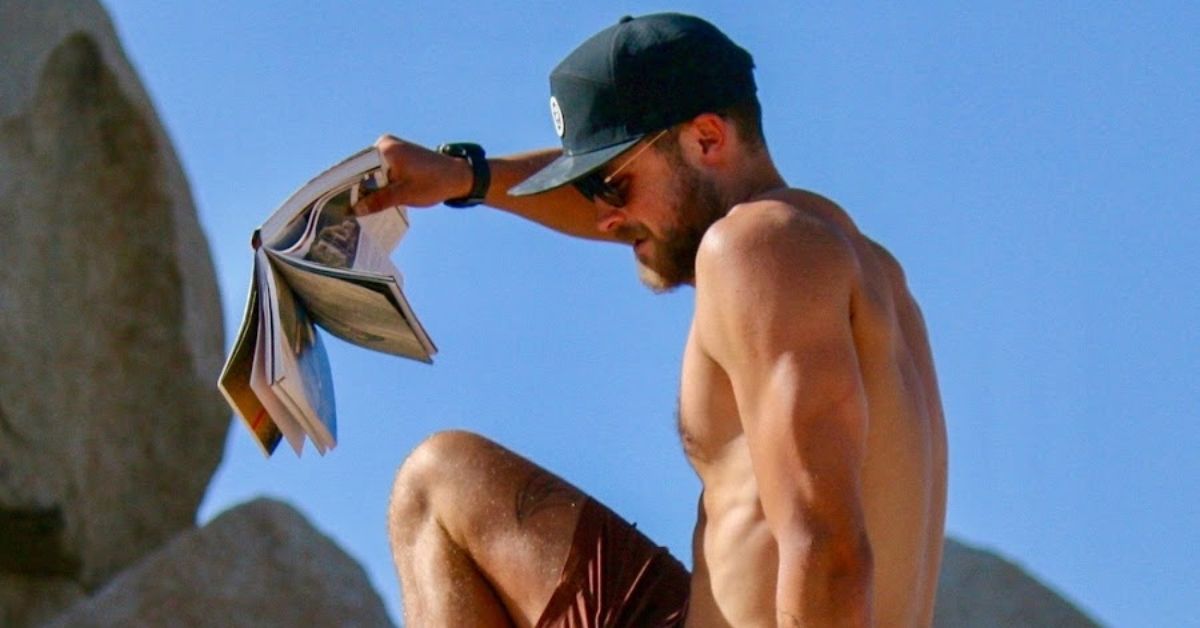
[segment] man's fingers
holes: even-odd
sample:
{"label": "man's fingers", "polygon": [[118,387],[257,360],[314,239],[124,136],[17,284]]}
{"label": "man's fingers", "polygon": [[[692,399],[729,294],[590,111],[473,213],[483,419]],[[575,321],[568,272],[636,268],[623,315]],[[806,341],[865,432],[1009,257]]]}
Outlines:
{"label": "man's fingers", "polygon": [[355,214],[361,216],[377,212],[387,207],[397,204],[393,200],[396,196],[396,191],[394,183],[377,190],[363,197],[354,205],[353,210]]}
{"label": "man's fingers", "polygon": [[376,139],[375,146],[388,166],[388,184],[363,198],[352,208],[356,215],[364,215],[380,211],[386,208],[399,205],[425,207],[441,202],[448,197],[443,195],[446,181],[446,165],[457,166],[456,160],[440,155],[425,148],[385,134]]}
{"label": "man's fingers", "polygon": [[385,134],[380,135],[374,143],[375,146],[380,147],[387,143],[394,143],[400,140],[394,135],[385,133]]}

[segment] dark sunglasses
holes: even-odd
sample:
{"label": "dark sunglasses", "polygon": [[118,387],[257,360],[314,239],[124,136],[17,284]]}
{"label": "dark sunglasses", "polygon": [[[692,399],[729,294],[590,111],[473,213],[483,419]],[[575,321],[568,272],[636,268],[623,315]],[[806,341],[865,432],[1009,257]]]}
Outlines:
{"label": "dark sunglasses", "polygon": [[612,179],[633,162],[645,151],[667,133],[668,129],[663,129],[608,175],[604,176],[601,171],[595,171],[575,180],[571,183],[584,197],[593,202],[598,198],[609,206],[620,208],[625,206],[626,200],[623,191],[611,183]]}

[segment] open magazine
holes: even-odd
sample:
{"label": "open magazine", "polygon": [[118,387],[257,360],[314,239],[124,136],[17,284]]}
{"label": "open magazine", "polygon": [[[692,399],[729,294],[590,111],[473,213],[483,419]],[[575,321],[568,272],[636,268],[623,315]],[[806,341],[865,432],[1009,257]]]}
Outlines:
{"label": "open magazine", "polygon": [[318,326],[339,338],[370,349],[430,363],[437,350],[402,292],[402,278],[389,255],[409,228],[406,208],[398,206],[357,218],[350,209],[360,197],[387,183],[386,163],[375,148],[365,149],[323,172],[293,194],[253,233],[254,269],[241,328],[217,383],[225,398],[249,428],[268,457],[283,439],[300,455],[307,437],[322,455],[336,445],[337,419],[330,367]]}

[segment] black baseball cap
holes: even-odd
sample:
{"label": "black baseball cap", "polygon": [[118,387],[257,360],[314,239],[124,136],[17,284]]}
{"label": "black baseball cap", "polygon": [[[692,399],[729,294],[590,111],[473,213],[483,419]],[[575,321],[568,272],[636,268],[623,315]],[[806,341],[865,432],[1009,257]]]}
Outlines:
{"label": "black baseball cap", "polygon": [[673,13],[665,13],[625,18],[593,36],[568,55],[550,74],[551,97],[550,105],[556,133],[562,138],[563,155],[507,192],[514,196],[530,195],[563,186],[599,168],[649,134],[690,119],[702,113],[715,111],[748,99],[756,93],[752,56],[708,22],[695,16]]}

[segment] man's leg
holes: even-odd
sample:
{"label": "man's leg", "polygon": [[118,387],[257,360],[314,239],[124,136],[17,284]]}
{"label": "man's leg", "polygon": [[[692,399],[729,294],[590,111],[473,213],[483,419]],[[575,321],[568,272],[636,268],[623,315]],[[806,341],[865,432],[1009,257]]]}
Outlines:
{"label": "man's leg", "polygon": [[581,491],[516,454],[480,436],[466,432],[451,431],[435,434],[416,448],[398,471],[389,512],[389,535],[403,590],[407,625],[420,626],[530,626],[537,621],[558,582],[569,551],[581,507],[587,497]]}

